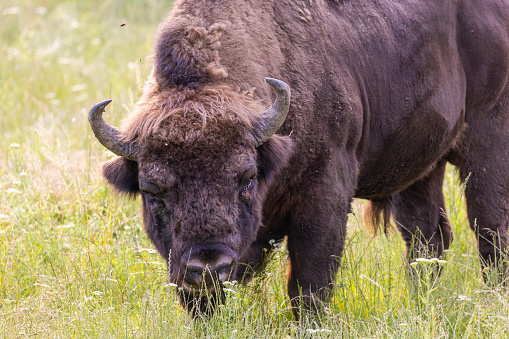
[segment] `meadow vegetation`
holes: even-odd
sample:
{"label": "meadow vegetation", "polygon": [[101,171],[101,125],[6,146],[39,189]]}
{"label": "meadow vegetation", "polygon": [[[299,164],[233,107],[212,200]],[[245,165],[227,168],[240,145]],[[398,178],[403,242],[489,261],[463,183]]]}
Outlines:
{"label": "meadow vegetation", "polygon": [[[355,201],[349,224],[349,236],[333,302],[316,318],[294,323],[285,287],[286,258],[284,246],[278,247],[268,268],[247,286],[227,286],[228,301],[211,320],[192,320],[179,305],[172,284],[168,284],[165,264],[143,233],[140,217],[140,202],[116,195],[101,178],[100,163],[112,156],[94,138],[87,121],[87,112],[92,105],[104,99],[112,98],[106,117],[114,126],[133,107],[151,67],[149,56],[153,35],[158,24],[171,6],[171,1],[105,1],[7,0],[0,4],[0,146],[0,338],[435,338],[506,338],[509,334],[509,301],[507,289],[483,284],[474,236],[468,227],[460,185],[453,170],[448,170],[445,187],[448,211],[455,234],[455,240],[442,265],[444,274],[438,279],[431,277],[415,285],[407,278],[403,243],[397,233],[373,238],[363,228],[360,215],[362,201]],[[426,272],[429,263],[420,262]]]}

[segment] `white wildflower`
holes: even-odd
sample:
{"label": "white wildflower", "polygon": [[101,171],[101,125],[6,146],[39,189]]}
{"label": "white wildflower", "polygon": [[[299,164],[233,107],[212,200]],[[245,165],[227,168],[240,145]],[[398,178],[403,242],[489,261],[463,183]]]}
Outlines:
{"label": "white wildflower", "polygon": [[75,92],[82,91],[87,89],[87,84],[86,84],[82,83],[84,84],[79,84],[75,85],[70,88],[71,92]]}
{"label": "white wildflower", "polygon": [[416,261],[417,262],[428,263],[432,263],[434,262],[430,259],[424,258],[419,258],[415,259]]}
{"label": "white wildflower", "polygon": [[66,229],[71,228],[75,226],[75,224],[71,222],[67,224],[62,224],[57,226],[57,228],[59,228]]}
{"label": "white wildflower", "polygon": [[18,14],[20,11],[20,7],[6,7],[2,12],[3,16],[8,15]]}
{"label": "white wildflower", "polygon": [[134,252],[143,253],[141,252],[146,252],[154,254],[157,253],[157,250],[153,249],[145,248],[137,248],[139,249],[134,249]]}
{"label": "white wildflower", "polygon": [[58,61],[59,64],[69,65],[75,63],[76,61],[76,59],[72,58],[67,58],[61,57],[63,58],[59,58]]}
{"label": "white wildflower", "polygon": [[34,11],[36,14],[43,15],[47,13],[47,9],[44,7],[36,7]]}
{"label": "white wildflower", "polygon": [[84,101],[88,99],[88,95],[86,92],[81,94],[77,96],[76,97],[76,101],[79,102]]}
{"label": "white wildflower", "polygon": [[10,146],[12,148],[20,148],[20,144],[16,143],[11,143]]}
{"label": "white wildflower", "polygon": [[6,190],[6,193],[11,194],[20,194],[23,192],[14,188],[10,188]]}

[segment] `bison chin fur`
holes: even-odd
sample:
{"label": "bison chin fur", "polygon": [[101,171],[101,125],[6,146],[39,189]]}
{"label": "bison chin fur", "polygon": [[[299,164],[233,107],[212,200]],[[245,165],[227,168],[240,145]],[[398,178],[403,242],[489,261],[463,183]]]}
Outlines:
{"label": "bison chin fur", "polygon": [[218,288],[213,291],[205,291],[199,294],[193,294],[186,292],[181,289],[177,292],[179,299],[181,304],[193,318],[205,318],[207,319],[213,316],[215,312],[219,305],[223,305],[226,301],[226,297],[224,292],[222,288]]}

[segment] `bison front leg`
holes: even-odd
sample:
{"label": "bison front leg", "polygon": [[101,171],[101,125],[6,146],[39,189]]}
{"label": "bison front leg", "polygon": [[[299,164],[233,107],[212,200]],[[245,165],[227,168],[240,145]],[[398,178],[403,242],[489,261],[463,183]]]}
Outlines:
{"label": "bison front leg", "polygon": [[353,187],[345,190],[345,185],[341,185],[337,182],[329,182],[322,185],[312,184],[312,187],[306,187],[299,199],[299,205],[295,207],[291,214],[287,242],[291,267],[288,277],[288,293],[292,304],[294,316],[298,320],[301,312],[311,310],[313,313],[321,309],[323,303],[327,303],[331,300],[334,281],[341,260],[346,234],[347,215],[349,210],[353,194]]}
{"label": "bison front leg", "polygon": [[509,268],[507,254],[508,250],[509,200],[509,144],[508,140],[509,122],[509,86],[498,103],[489,114],[476,111],[467,114],[468,129],[452,160],[460,168],[460,175],[465,184],[465,191],[467,206],[467,210],[470,226],[476,234],[483,273],[485,281],[491,281],[490,276],[493,272],[497,272],[492,282],[500,282],[508,278]]}
{"label": "bison front leg", "polygon": [[[476,234],[484,278],[487,282],[489,277],[494,271],[499,273],[495,280],[500,281],[507,277],[508,269],[507,259],[508,241],[509,209],[509,145],[505,145],[505,149],[494,146],[491,155],[487,149],[483,152],[482,158],[477,159],[475,166],[473,162],[460,166],[460,172],[463,179],[467,180],[465,193],[467,204],[467,210],[470,226]],[[485,148],[478,145],[474,148]],[[501,154],[492,154],[497,152]]]}

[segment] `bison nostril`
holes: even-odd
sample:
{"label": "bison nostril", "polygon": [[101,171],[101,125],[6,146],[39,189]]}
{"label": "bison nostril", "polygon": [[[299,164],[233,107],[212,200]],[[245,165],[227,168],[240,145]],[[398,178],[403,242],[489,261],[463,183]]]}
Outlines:
{"label": "bison nostril", "polygon": [[193,266],[185,266],[184,268],[185,276],[185,280],[188,284],[196,286],[202,285],[203,281],[204,272],[206,268],[205,266],[191,265]]}
{"label": "bison nostril", "polygon": [[218,265],[215,269],[215,275],[216,273],[218,279],[220,282],[224,282],[227,281],[231,273],[232,267],[232,262],[227,262],[229,263],[224,263],[220,265]]}

